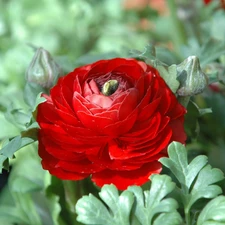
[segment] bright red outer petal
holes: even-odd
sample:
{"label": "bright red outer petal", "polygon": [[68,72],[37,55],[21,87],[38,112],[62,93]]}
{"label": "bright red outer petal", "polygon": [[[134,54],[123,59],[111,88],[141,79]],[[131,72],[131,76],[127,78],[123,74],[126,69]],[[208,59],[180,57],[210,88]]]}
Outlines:
{"label": "bright red outer petal", "polygon": [[124,73],[125,70],[127,75],[128,73],[130,78],[133,78],[134,81],[136,81],[141,77],[144,72],[142,67],[138,64],[134,63],[134,64],[132,63],[128,63],[130,64],[122,65],[121,65],[117,67],[113,70],[112,69],[112,73],[122,73],[120,74]]}
{"label": "bright red outer petal", "polygon": [[[67,103],[62,95],[61,88],[61,86],[57,85],[53,87],[50,92],[53,103],[55,107],[61,109],[61,110],[66,112],[69,113],[73,113],[72,109],[71,111],[71,106]],[[43,105],[45,103],[44,101]]]}
{"label": "bright red outer petal", "polygon": [[129,89],[129,92],[126,97],[121,104],[119,110],[119,116],[120,120],[122,120],[126,119],[133,110],[137,107],[138,99],[138,91],[136,89],[132,88],[133,89]]}
{"label": "bright red outer petal", "polygon": [[75,174],[78,170],[81,173],[94,173],[102,170],[102,167],[98,164],[94,164],[90,161],[88,159],[84,159],[79,161],[73,162],[62,160],[60,160],[56,165],[56,167],[58,167],[62,168],[67,171],[71,172],[75,172]]}
{"label": "bright red outer petal", "polygon": [[52,123],[54,123],[58,121],[59,119],[59,117],[55,110],[55,108],[53,104],[52,103],[52,102],[47,101],[42,103],[38,106],[37,122]]}
{"label": "bright red outer petal", "polygon": [[[114,170],[134,170],[140,168],[140,165],[138,164],[130,163],[124,160],[114,160],[110,158],[108,151],[108,146],[109,145],[105,144],[99,149],[90,149],[90,150],[86,152],[87,158],[94,163],[98,165],[101,165],[104,169],[106,168]],[[157,159],[158,161],[158,158]]]}
{"label": "bright red outer petal", "polygon": [[[81,173],[71,172],[67,171],[62,168],[53,168],[49,169],[46,170],[49,170],[50,174],[51,174],[59,178],[59,179],[66,180],[83,180],[83,179],[88,177],[91,175],[88,173]],[[43,161],[42,164],[43,166]],[[45,170],[44,166],[43,167]]]}
{"label": "bright red outer petal", "polygon": [[142,109],[141,110],[138,116],[138,119],[136,120],[141,121],[145,121],[152,117],[154,114],[155,113],[157,112],[157,109],[160,103],[161,99],[162,98],[157,98]]}
{"label": "bright red outer petal", "polygon": [[209,4],[212,0],[203,0],[205,4]]}
{"label": "bright red outer petal", "polygon": [[106,60],[101,60],[96,62],[91,65],[92,68],[89,70],[89,74],[98,74],[100,71],[103,74],[105,74],[112,71],[116,68],[122,65],[130,65],[137,66],[137,60],[133,59],[115,58],[116,59]]}
{"label": "bright red outer petal", "polygon": [[104,134],[108,135],[112,137],[117,137],[123,134],[128,132],[133,126],[137,118],[138,112],[138,111],[136,108],[125,120],[114,123],[107,126],[102,130]]}
{"label": "bright red outer petal", "polygon": [[153,136],[155,135],[161,122],[161,117],[160,113],[157,112],[152,118],[145,121],[137,122],[134,125],[130,131],[119,138],[122,140],[130,142],[135,142],[141,140],[143,137],[145,140],[145,137],[150,135]]}
{"label": "bright red outer petal", "polygon": [[70,114],[63,111],[59,109],[55,109],[55,111],[56,111],[58,115],[64,123],[76,126],[80,125],[79,124],[79,122],[75,115]]}
{"label": "bright red outer petal", "polygon": [[184,128],[184,117],[179,117],[181,118],[177,118],[177,119],[170,122],[170,127],[172,128],[173,132],[171,139],[173,141],[177,141],[183,143],[184,145],[187,138]]}
{"label": "bright red outer petal", "polygon": [[136,185],[140,186],[147,182],[149,180],[149,176],[153,174],[159,174],[161,171],[162,167],[160,163],[156,161],[157,162],[153,162],[143,165],[140,169],[129,171],[120,171],[104,170],[100,172],[92,174],[92,181],[96,183],[96,185],[100,186],[101,187],[106,184],[113,184],[120,190],[125,190],[128,186],[132,185]]}
{"label": "bright red outer petal", "polygon": [[147,137],[145,143],[136,143],[128,145],[127,148],[123,149],[124,148],[117,145],[112,143],[112,144],[109,148],[109,153],[111,158],[114,159],[125,160],[130,159],[134,157],[144,156],[149,155],[147,156],[152,156],[157,154],[165,148],[168,144],[171,139],[172,134],[171,130],[168,126],[163,133],[162,131],[162,134],[159,134],[157,138],[153,141],[152,140],[148,141]]}
{"label": "bright red outer petal", "polygon": [[56,176],[61,179],[68,180],[80,180],[85,178],[89,176],[91,174],[89,173],[80,173],[67,171],[59,167],[57,167],[57,163],[60,161],[54,157],[47,152],[45,148],[45,147],[41,141],[41,137],[39,134],[39,140],[38,151],[39,155],[42,159],[42,165],[43,169],[45,169],[49,171],[52,175]]}

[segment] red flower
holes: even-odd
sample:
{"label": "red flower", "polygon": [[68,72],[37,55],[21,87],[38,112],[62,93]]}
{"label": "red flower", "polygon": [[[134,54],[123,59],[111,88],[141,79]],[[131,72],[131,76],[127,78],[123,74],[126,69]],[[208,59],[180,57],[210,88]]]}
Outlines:
{"label": "red flower", "polygon": [[76,69],[67,75],[59,79],[57,85],[52,88],[49,96],[44,95],[47,101],[39,105],[37,119],[40,126],[39,137],[39,154],[42,159],[42,166],[52,174],[62,179],[75,180],[80,180],[92,175],[92,180],[99,186],[112,183],[120,189],[125,189],[130,185],[141,185],[148,181],[148,177],[154,173],[160,173],[162,165],[158,162],[159,158],[166,155],[166,149],[169,143],[173,141],[185,142],[186,136],[183,127],[185,108],[179,104],[176,98],[159,74],[157,70],[142,62],[131,59],[116,58],[109,60],[103,60]]}
{"label": "red flower", "polygon": [[[221,6],[221,7],[225,9],[225,0],[220,0]],[[203,0],[205,4],[208,4],[214,0]]]}
{"label": "red flower", "polygon": [[205,4],[209,4],[212,0],[203,0]]}

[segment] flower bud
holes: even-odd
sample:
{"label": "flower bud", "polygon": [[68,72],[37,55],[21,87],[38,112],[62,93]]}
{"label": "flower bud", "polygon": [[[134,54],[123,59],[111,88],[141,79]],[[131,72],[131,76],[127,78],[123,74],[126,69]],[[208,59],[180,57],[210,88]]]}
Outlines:
{"label": "flower bud", "polygon": [[54,61],[49,52],[44,49],[40,47],[36,51],[34,56],[26,72],[26,81],[36,83],[46,88],[51,88],[56,82],[58,78],[62,75],[62,72],[60,68],[56,62]]}
{"label": "flower bud", "polygon": [[208,82],[208,80],[206,76],[202,71],[200,65],[199,59],[195,56],[190,56],[181,63],[182,64],[177,65],[177,71],[178,77],[176,78],[180,81],[180,86],[177,92],[179,96],[190,96],[198,94],[202,92],[206,86]]}

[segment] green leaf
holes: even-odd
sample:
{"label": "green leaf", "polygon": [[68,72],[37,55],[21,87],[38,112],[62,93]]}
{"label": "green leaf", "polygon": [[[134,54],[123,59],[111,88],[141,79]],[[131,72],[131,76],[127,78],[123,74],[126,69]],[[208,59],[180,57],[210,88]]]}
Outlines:
{"label": "green leaf", "polygon": [[198,120],[200,116],[199,109],[197,105],[192,101],[189,101],[187,108],[188,113],[185,116],[185,129],[188,137],[195,139],[199,134],[200,129]]}
{"label": "green leaf", "polygon": [[47,100],[43,97],[41,97],[42,92],[41,94],[40,92],[36,97],[35,100],[32,110],[33,113],[37,107],[40,103],[44,102]]}
{"label": "green leaf", "polygon": [[[16,157],[16,159],[13,165],[13,167],[10,173],[9,182],[8,180],[9,186],[11,191],[16,192],[23,193],[27,193],[42,190],[43,186],[44,188],[44,183],[43,178],[46,172],[42,169],[39,158],[37,153],[36,146],[32,145],[28,146],[22,151],[17,152]],[[28,171],[25,174],[24,171]]]}
{"label": "green leaf", "polygon": [[155,60],[156,53],[155,48],[153,45],[149,44],[144,48],[143,52],[136,50],[131,50],[129,53],[129,57],[134,58],[141,60],[146,60],[144,61],[151,60]]}
{"label": "green leaf", "polygon": [[212,39],[210,39],[202,46],[198,52],[197,56],[199,57],[202,66],[203,66],[209,63],[214,61],[220,57],[221,55],[225,54],[225,42],[220,40]]}
{"label": "green leaf", "polygon": [[4,114],[6,119],[11,123],[17,127],[21,129],[25,129],[25,125],[30,121],[30,115],[29,115],[25,113],[20,109],[15,109],[13,105],[14,104],[10,104],[7,108],[7,110],[5,114]]}
{"label": "green leaf", "polygon": [[59,216],[61,209],[61,207],[59,203],[59,196],[52,195],[48,197],[48,201],[49,211],[50,216],[52,217],[53,225],[59,225],[62,223],[59,223]]}
{"label": "green leaf", "polygon": [[[73,220],[74,221],[76,220],[75,217],[76,219],[74,212],[72,212],[72,216],[71,218],[71,213],[68,209],[65,198],[65,190],[63,186],[63,181],[54,176],[52,176],[48,173],[47,172],[44,181],[45,190],[45,194],[48,200],[49,212],[52,217],[53,223],[54,225],[58,225],[71,224]],[[75,221],[73,225],[77,224]],[[62,216],[62,215],[66,215],[67,216]]]}
{"label": "green leaf", "polygon": [[222,189],[217,185],[211,185],[223,179],[224,178],[223,175],[222,171],[216,168],[214,168],[212,169],[210,165],[207,165],[200,171],[196,180],[191,191],[191,198],[189,203],[189,207],[195,203],[198,199],[203,198],[213,198],[222,193]]}
{"label": "green leaf", "polygon": [[28,82],[27,82],[25,86],[24,93],[24,101],[28,104],[26,105],[30,106],[33,110],[36,104],[37,100],[36,101],[38,94],[40,97],[40,93],[45,92],[45,89],[40,85],[36,83]]}
{"label": "green leaf", "polygon": [[125,225],[129,225],[130,212],[134,201],[134,197],[130,191],[124,191],[119,197],[118,191],[114,185],[104,185],[99,194],[100,197],[103,201],[108,207],[108,208],[99,200],[91,194],[83,197],[77,202],[76,207],[76,211],[78,215],[77,220],[80,222],[87,224],[110,225],[121,224]]}
{"label": "green leaf", "polygon": [[136,199],[135,204],[134,213],[136,217],[139,221],[141,225],[147,225],[152,224],[157,225],[164,221],[163,225],[172,224],[176,225],[181,224],[182,220],[180,216],[176,210],[178,206],[177,202],[173,199],[169,198],[165,198],[168,194],[172,192],[175,187],[175,183],[172,182],[170,177],[166,175],[152,175],[151,178],[152,182],[150,191],[143,192],[141,188],[137,186],[132,186],[127,189],[133,193]]}
{"label": "green leaf", "polygon": [[[36,148],[37,147],[29,144],[24,151],[20,151],[16,153],[16,161],[14,161],[12,169],[9,176],[8,185],[5,187],[3,195],[7,195],[7,191],[11,194],[12,198],[12,202],[8,202],[9,196],[5,200],[2,195],[0,199],[0,204],[5,205],[9,205],[12,212],[18,212],[20,219],[14,221],[14,223],[18,223],[21,219],[23,221],[19,224],[39,225],[37,224],[58,225],[64,225],[64,223],[59,220],[59,215],[61,211],[61,207],[59,203],[59,196],[57,196],[53,193],[46,193],[44,189],[46,188],[45,183],[46,175],[51,176],[47,172],[42,169]],[[9,216],[8,214],[4,213],[2,216],[2,218]],[[0,225],[1,223],[1,215],[0,217]]]}
{"label": "green leaf", "polygon": [[20,135],[18,136],[17,136],[8,142],[8,144],[3,147],[0,151],[0,154],[5,156],[9,158],[13,158],[14,153],[21,148],[34,142],[34,140],[28,137],[23,137],[23,139]]}
{"label": "green leaf", "polygon": [[145,47],[143,52],[136,50],[134,50],[130,51],[130,57],[145,61],[147,64],[151,65],[157,69],[159,71],[160,75],[165,81],[172,91],[175,93],[179,87],[180,83],[177,79],[177,66],[174,64],[170,66],[168,66],[157,58],[156,55],[156,51],[154,46],[150,44]]}
{"label": "green leaf", "polygon": [[154,225],[179,225],[183,224],[183,221],[180,215],[177,211],[173,211],[175,212],[163,213],[161,213],[155,220],[153,224]]}
{"label": "green leaf", "polygon": [[161,46],[157,46],[155,47],[156,49],[156,55],[159,60],[166,63],[167,65],[171,65],[175,63],[175,64],[179,63],[179,59],[175,52],[172,51],[167,48]]}
{"label": "green leaf", "polygon": [[12,206],[7,206],[4,205],[0,206],[0,223],[3,224],[9,223],[10,224],[26,224],[30,221],[28,221],[22,217],[21,213],[19,209]]}
{"label": "green leaf", "polygon": [[225,196],[219,196],[209,202],[203,209],[200,214],[197,221],[197,225],[224,225],[225,223]]}
{"label": "green leaf", "polygon": [[19,193],[13,192],[12,195],[16,204],[16,207],[20,212],[21,217],[27,221],[26,225],[27,224],[34,225],[42,225],[40,216],[38,214],[37,210],[35,206],[35,202],[33,200],[31,195],[26,193]]}
{"label": "green leaf", "polygon": [[19,135],[7,142],[0,150],[0,173],[4,167],[5,169],[4,163],[7,158],[13,158],[15,152],[24,147],[34,142],[35,140],[29,137],[22,137]]}
{"label": "green leaf", "polygon": [[183,145],[177,142],[174,142],[170,144],[168,148],[168,152],[169,158],[161,158],[159,161],[165,166],[169,168],[176,177],[181,184],[183,186],[189,189],[192,183],[199,172],[206,164],[207,162],[207,157],[205,156],[199,156],[194,159],[190,165],[188,165],[186,149]]}
{"label": "green leaf", "polygon": [[101,201],[91,194],[88,196],[84,196],[76,203],[76,211],[78,215],[77,220],[85,224],[108,225],[113,225],[117,224],[126,225],[130,224],[135,225],[159,225],[163,223],[165,225],[182,225],[182,218],[176,210],[178,207],[177,201],[171,198],[166,198],[167,195],[172,192],[175,187],[175,183],[171,181],[170,177],[166,175],[152,175],[151,177],[152,183],[149,191],[142,191],[141,187],[137,186],[131,186],[119,196],[118,191],[114,185],[104,185],[99,195],[102,201]]}
{"label": "green leaf", "polygon": [[188,104],[187,109],[188,113],[185,116],[185,130],[187,134],[187,136],[194,139],[194,140],[198,137],[200,130],[199,122],[199,118],[204,115],[210,113],[212,113],[212,109],[210,108],[202,108],[202,109],[198,107],[198,105],[194,102],[190,100]]}
{"label": "green leaf", "polygon": [[2,169],[9,170],[9,161],[7,157],[3,155],[0,154],[0,173],[2,173]]}
{"label": "green leaf", "polygon": [[181,144],[177,142],[172,142],[168,148],[168,152],[169,158],[162,158],[159,160],[164,166],[168,167],[175,176],[181,185],[181,189],[177,189],[180,195],[181,200],[184,205],[185,211],[188,212],[192,206],[198,199],[205,198],[213,198],[222,192],[221,188],[217,185],[213,184],[215,183],[223,179],[224,179],[223,173],[218,169],[212,169],[210,165],[207,165],[207,156],[198,156],[192,160],[190,164],[188,164],[187,157],[187,153],[185,147]]}
{"label": "green leaf", "polygon": [[5,146],[0,150],[0,154],[5,156],[9,158],[12,158],[14,154],[20,147],[22,143],[22,140],[20,135],[18,136],[17,136],[10,141],[9,141],[7,145]]}
{"label": "green leaf", "polygon": [[79,65],[83,65],[92,63],[98,61],[98,60],[109,59],[117,57],[119,57],[117,53],[113,52],[109,52],[107,53],[97,54],[93,55],[89,54],[84,55],[77,59],[75,63]]}
{"label": "green leaf", "polygon": [[109,225],[113,224],[113,219],[107,209],[102,202],[95,197],[91,194],[88,195],[90,196],[85,196],[83,197],[77,202],[76,207],[76,211],[78,215],[77,220],[78,221],[87,224],[97,224],[102,225],[104,224]]}
{"label": "green leaf", "polygon": [[175,64],[168,67],[169,66],[166,66],[156,63],[154,66],[159,72],[161,76],[165,81],[172,91],[173,93],[177,93],[176,92],[179,87],[180,83],[177,79],[177,66]]}

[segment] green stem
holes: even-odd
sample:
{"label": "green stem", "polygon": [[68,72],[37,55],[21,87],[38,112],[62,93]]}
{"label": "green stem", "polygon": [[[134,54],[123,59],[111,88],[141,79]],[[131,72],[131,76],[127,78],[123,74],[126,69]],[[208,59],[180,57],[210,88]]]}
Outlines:
{"label": "green stem", "polygon": [[76,216],[75,207],[78,200],[84,195],[86,195],[90,193],[95,194],[96,194],[97,190],[94,186],[92,181],[91,183],[89,178],[86,179],[78,181],[72,181],[66,180],[62,181],[64,189],[65,199],[67,207],[67,210],[69,213],[68,217],[70,222],[70,225],[81,225],[80,223],[76,221]]}
{"label": "green stem", "polygon": [[185,208],[185,219],[186,225],[191,225],[191,221],[190,214],[189,210],[186,210]]}
{"label": "green stem", "polygon": [[77,190],[75,189],[77,189],[74,181],[72,181],[64,180],[63,183],[65,195],[65,199],[70,211],[73,213],[75,212],[75,205],[77,201],[77,192],[76,194]]}
{"label": "green stem", "polygon": [[64,190],[65,196],[65,200],[69,211],[69,215],[68,215],[72,224],[80,224],[76,221],[76,217],[75,206],[77,202],[82,196],[82,181],[76,181],[64,180],[63,183]]}
{"label": "green stem", "polygon": [[181,189],[183,193],[183,197],[184,197],[182,202],[183,202],[184,207],[185,221],[185,225],[191,225],[190,209],[189,202],[190,201],[189,198],[189,190],[187,186],[183,184],[181,184]]}
{"label": "green stem", "polygon": [[190,100],[190,96],[180,96],[179,95],[178,100],[186,109]]}
{"label": "green stem", "polygon": [[175,2],[175,0],[168,0],[167,2],[169,10],[170,10],[170,14],[171,20],[173,26],[172,35],[173,40],[178,53],[180,52],[180,46],[186,44],[187,42],[187,38],[186,33],[184,27],[178,17],[177,12],[177,6]]}

